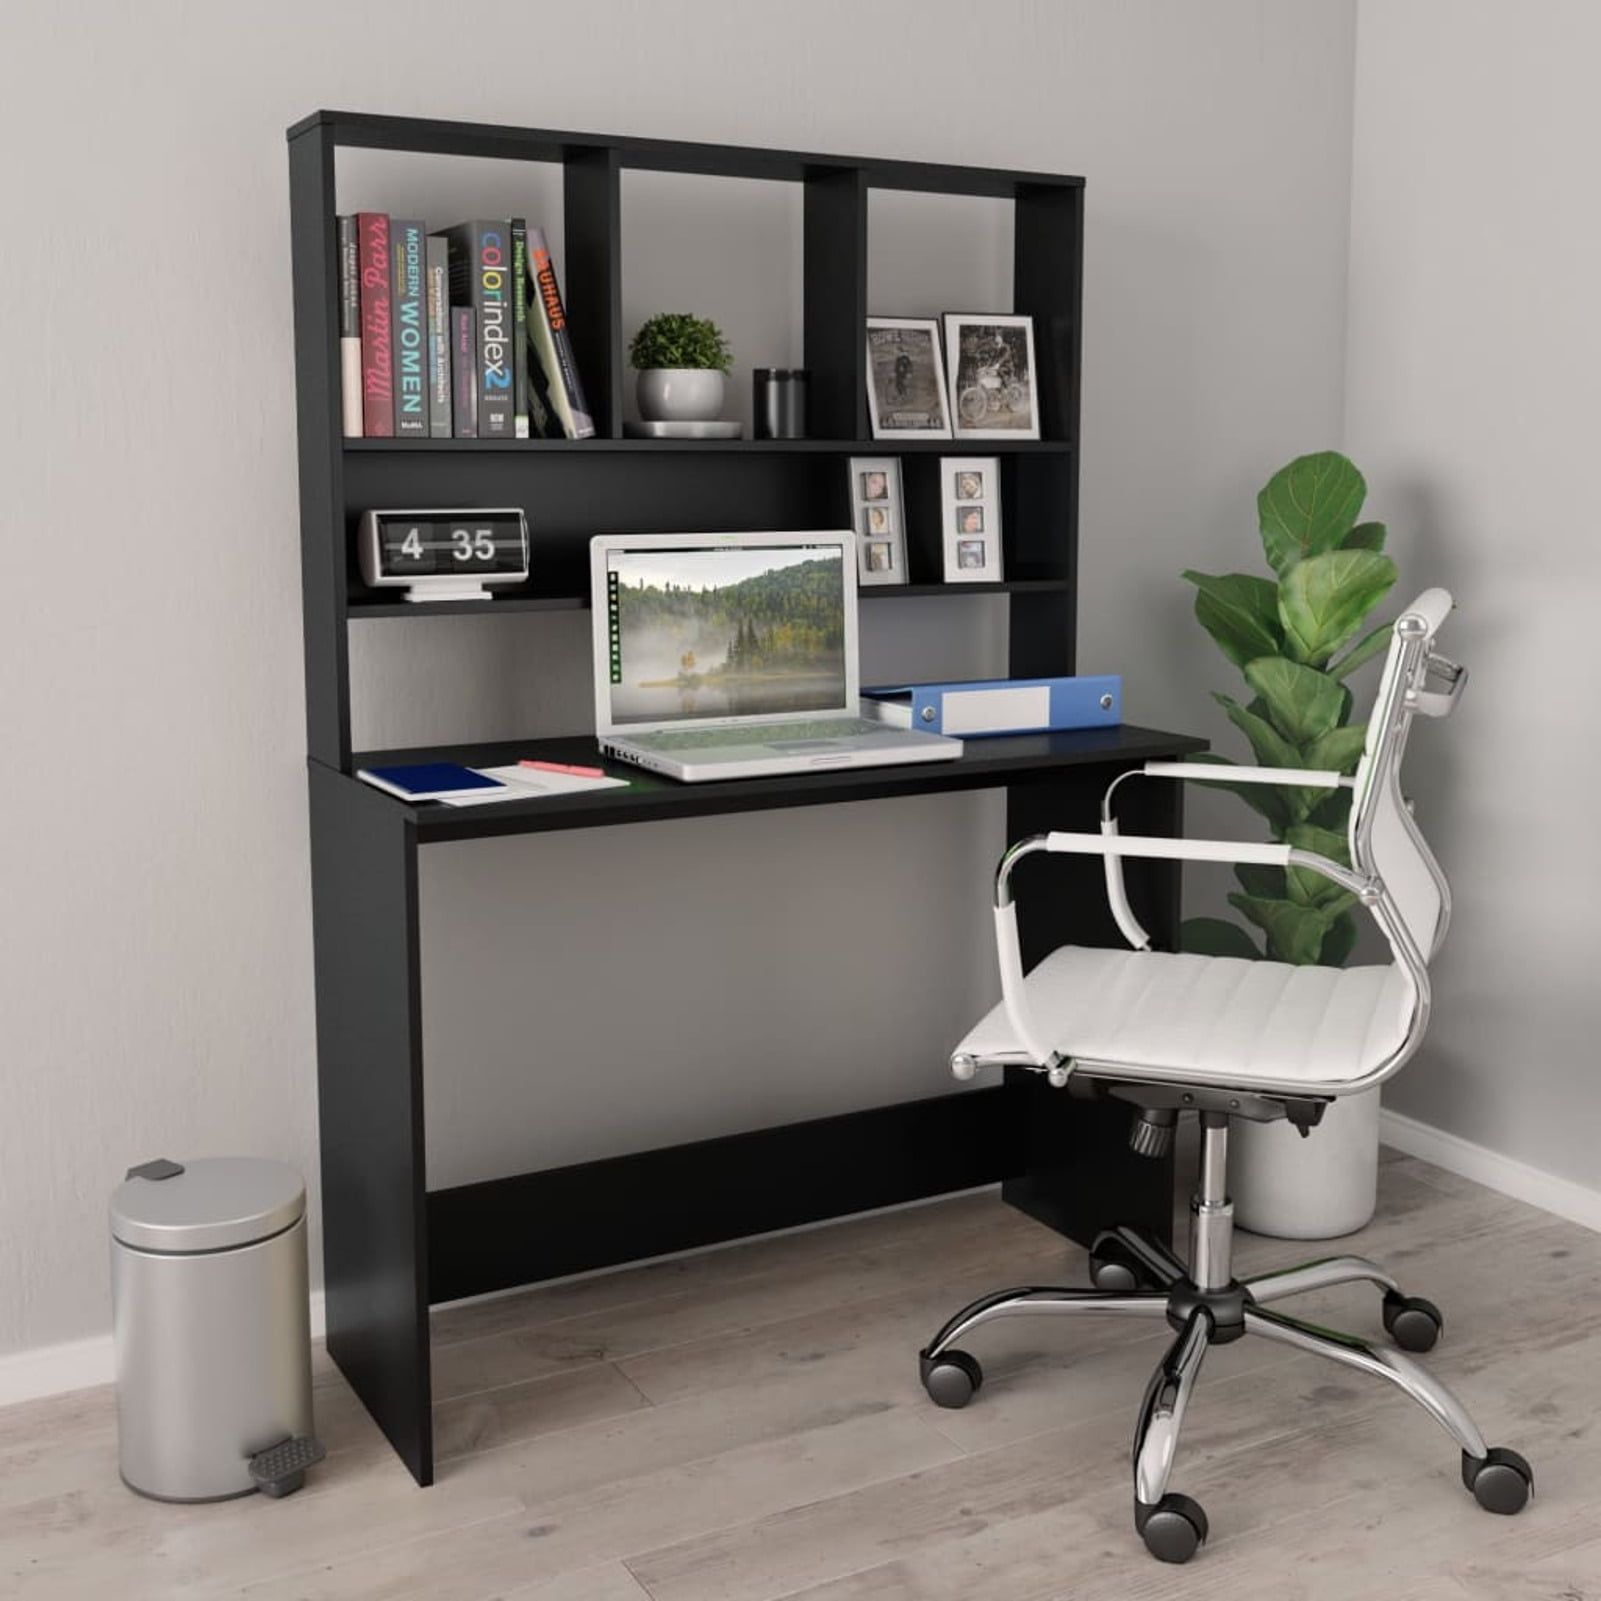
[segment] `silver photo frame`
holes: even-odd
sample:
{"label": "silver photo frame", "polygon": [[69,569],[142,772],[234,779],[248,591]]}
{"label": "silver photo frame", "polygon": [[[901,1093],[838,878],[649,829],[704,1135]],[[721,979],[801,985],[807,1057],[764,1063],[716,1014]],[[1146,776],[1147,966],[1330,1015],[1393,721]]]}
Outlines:
{"label": "silver photo frame", "polygon": [[903,485],[900,458],[892,457],[853,457],[848,460],[851,524],[857,540],[859,586],[902,585],[908,583]]}
{"label": "silver photo frame", "polygon": [[1000,462],[998,457],[941,457],[939,464],[944,582],[1001,582],[1003,577]]}

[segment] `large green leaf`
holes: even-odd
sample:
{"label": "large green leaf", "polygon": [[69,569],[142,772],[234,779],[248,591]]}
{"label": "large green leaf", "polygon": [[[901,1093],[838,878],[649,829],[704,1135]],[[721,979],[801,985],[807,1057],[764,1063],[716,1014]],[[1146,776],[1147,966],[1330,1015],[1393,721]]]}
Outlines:
{"label": "large green leaf", "polygon": [[1299,561],[1282,579],[1279,588],[1279,606],[1288,654],[1309,666],[1322,666],[1359,627],[1366,616],[1397,580],[1395,562],[1378,553],[1360,551],[1333,551]]}
{"label": "large green leaf", "polygon": [[1230,903],[1265,933],[1269,958],[1298,965],[1310,965],[1317,963],[1329,921],[1320,910],[1285,901],[1260,899],[1232,892],[1228,897]]}
{"label": "large green leaf", "polygon": [[1348,911],[1344,911],[1332,919],[1324,937],[1318,960],[1320,966],[1342,967],[1349,958],[1355,946],[1358,932],[1356,918]]}
{"label": "large green leaf", "polygon": [[1367,661],[1388,647],[1394,624],[1386,623],[1373,630],[1358,643],[1337,663],[1332,664],[1326,669],[1334,678],[1343,680]]}
{"label": "large green leaf", "polygon": [[[1342,887],[1308,868],[1292,866],[1286,872],[1288,898],[1300,905],[1318,907],[1328,914],[1352,904],[1355,898]],[[1288,828],[1285,838],[1291,846],[1323,856],[1340,865],[1350,865],[1346,835],[1308,823],[1301,823]]]}
{"label": "large green leaf", "polygon": [[1381,522],[1372,521],[1356,525],[1341,541],[1339,548],[1346,549],[1364,549],[1374,551],[1383,551],[1387,532],[1386,525]]}
{"label": "large green leaf", "polygon": [[[1295,820],[1288,801],[1286,788],[1232,782],[1221,776],[1218,780],[1198,780],[1201,784],[1233,793],[1267,821],[1276,837]],[[1238,765],[1224,758],[1209,753],[1188,758],[1192,761],[1219,767],[1225,774],[1228,767]]]}
{"label": "large green leaf", "polygon": [[1334,549],[1352,530],[1366,495],[1366,485],[1358,469],[1342,454],[1330,451],[1299,457],[1275,474],[1258,495],[1260,531],[1268,562],[1281,577],[1302,559]]}
{"label": "large green leaf", "polygon": [[1234,873],[1244,892],[1255,897],[1267,899],[1288,899],[1288,885],[1286,871],[1283,867],[1258,864],[1241,863],[1234,866]]}
{"label": "large green leaf", "polygon": [[1209,956],[1232,957],[1259,960],[1262,954],[1246,932],[1237,925],[1218,918],[1199,917],[1185,920],[1180,925],[1179,948],[1182,952]]}
{"label": "large green leaf", "polygon": [[[1308,765],[1299,749],[1284,738],[1269,721],[1223,694],[1214,691],[1214,696],[1231,720],[1246,736],[1259,765],[1272,768],[1300,768]],[[1287,784],[1278,789],[1287,812],[1286,821],[1301,821],[1317,803],[1323,791]],[[1268,815],[1266,808],[1251,801],[1256,809]]]}
{"label": "large green leaf", "polygon": [[1348,775],[1354,772],[1365,743],[1366,725],[1337,727],[1307,747],[1304,753],[1307,765],[1312,768],[1339,772]]}
{"label": "large green leaf", "polygon": [[1325,828],[1342,831],[1347,828],[1352,799],[1352,790],[1345,788],[1327,792],[1309,812],[1305,820]]}
{"label": "large green leaf", "polygon": [[1252,575],[1236,574],[1211,576],[1187,569],[1182,576],[1196,586],[1195,616],[1232,663],[1242,668],[1255,657],[1277,655],[1282,649],[1282,626],[1279,619],[1277,586],[1272,581]]}
{"label": "large green leaf", "polygon": [[1244,677],[1265,704],[1275,729],[1297,748],[1315,742],[1335,728],[1343,711],[1344,697],[1339,686],[1317,670],[1275,655],[1257,658],[1244,668]]}
{"label": "large green leaf", "polygon": [[1225,694],[1214,692],[1213,697],[1223,708],[1231,721],[1247,737],[1258,765],[1270,767],[1300,767],[1304,765],[1299,749],[1293,745],[1265,718],[1238,703]]}

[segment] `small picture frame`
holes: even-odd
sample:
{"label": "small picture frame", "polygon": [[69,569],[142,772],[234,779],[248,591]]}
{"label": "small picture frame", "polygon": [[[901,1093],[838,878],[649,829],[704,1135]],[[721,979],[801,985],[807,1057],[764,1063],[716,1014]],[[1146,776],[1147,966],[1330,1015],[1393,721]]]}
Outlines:
{"label": "small picture frame", "polygon": [[901,463],[897,457],[850,458],[848,464],[851,525],[857,536],[859,586],[902,585],[908,583]]}
{"label": "small picture frame", "polygon": [[1040,429],[1033,319],[1027,315],[945,313],[945,344],[949,360],[949,410],[955,439],[1039,439]]}
{"label": "small picture frame", "polygon": [[873,439],[953,437],[947,405],[947,388],[938,321],[932,318],[868,317],[867,322],[867,390]]}
{"label": "small picture frame", "polygon": [[940,496],[945,583],[1000,582],[1003,578],[999,458],[972,458],[942,457],[940,461]]}

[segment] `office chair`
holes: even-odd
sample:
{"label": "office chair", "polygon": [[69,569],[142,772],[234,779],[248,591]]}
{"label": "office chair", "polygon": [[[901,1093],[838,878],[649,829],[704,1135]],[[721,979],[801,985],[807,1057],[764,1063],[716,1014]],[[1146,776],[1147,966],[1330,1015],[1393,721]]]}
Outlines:
{"label": "office chair", "polygon": [[[1229,782],[1351,789],[1348,867],[1296,846],[1122,836],[1114,816],[1114,792],[1129,779],[1217,780],[1220,769],[1207,763],[1151,762],[1114,780],[1103,801],[1100,834],[1054,832],[1022,840],[1007,850],[996,875],[995,912],[1003,1001],[959,1044],[951,1063],[959,1080],[993,1064],[1042,1071],[1055,1087],[1132,1103],[1134,1151],[1156,1157],[1168,1151],[1179,1114],[1197,1112],[1201,1130],[1200,1174],[1192,1206],[1188,1264],[1147,1231],[1117,1226],[1094,1239],[1089,1259],[1093,1289],[1017,1287],[981,1298],[950,1319],[920,1355],[920,1375],[930,1397],[943,1408],[966,1406],[983,1383],[980,1364],[958,1344],[993,1319],[1023,1315],[1164,1318],[1177,1334],[1147,1388],[1133,1443],[1134,1525],[1152,1554],[1167,1562],[1186,1562],[1207,1539],[1208,1519],[1193,1499],[1167,1490],[1179,1434],[1207,1347],[1256,1334],[1387,1380],[1420,1404],[1459,1444],[1463,1481],[1484,1509],[1509,1515],[1523,1509],[1532,1491],[1532,1470],[1517,1452],[1489,1447],[1457,1397],[1408,1354],[1433,1347],[1443,1320],[1431,1302],[1406,1295],[1385,1267],[1362,1257],[1339,1255],[1241,1282],[1232,1273],[1232,1209],[1225,1184],[1229,1121],[1289,1119],[1305,1136],[1334,1098],[1376,1087],[1409,1060],[1423,1037],[1430,1010],[1429,961],[1443,940],[1450,909],[1449,888],[1400,791],[1399,770],[1413,718],[1448,715],[1464,687],[1466,671],[1434,651],[1434,639],[1453,603],[1448,593],[1434,588],[1419,596],[1397,620],[1356,773],[1228,766]],[[1330,879],[1370,911],[1390,946],[1392,964],[1343,969],[1153,951],[1123,892],[1123,857],[1265,864]],[[1112,914],[1132,950],[1062,947],[1023,975],[1011,878],[1022,860],[1039,852],[1100,855]],[[1268,1308],[1285,1297],[1359,1280],[1383,1291],[1383,1322],[1395,1346],[1335,1332]]]}

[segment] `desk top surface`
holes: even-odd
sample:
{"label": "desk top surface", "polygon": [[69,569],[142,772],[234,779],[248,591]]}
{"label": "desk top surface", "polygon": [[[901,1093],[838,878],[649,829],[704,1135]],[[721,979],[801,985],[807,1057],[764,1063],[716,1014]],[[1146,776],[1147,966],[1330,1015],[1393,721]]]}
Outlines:
{"label": "desk top surface", "polygon": [[628,787],[459,808],[436,804],[411,805],[350,777],[374,804],[408,813],[423,843],[809,805],[999,787],[1066,776],[1068,769],[1101,765],[1127,766],[1147,760],[1170,759],[1205,750],[1206,740],[1124,724],[1114,728],[972,739],[956,761],[873,768],[839,769],[693,784],[660,777],[601,757],[591,736],[355,753],[354,768],[448,760],[475,767],[506,765],[528,758],[604,766],[608,775],[628,780]]}

